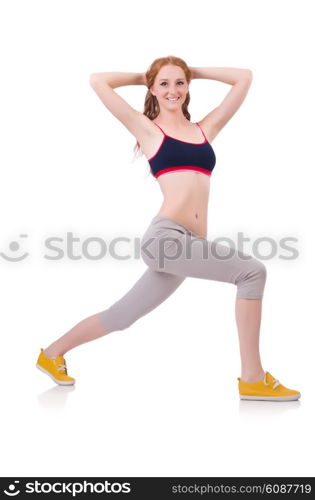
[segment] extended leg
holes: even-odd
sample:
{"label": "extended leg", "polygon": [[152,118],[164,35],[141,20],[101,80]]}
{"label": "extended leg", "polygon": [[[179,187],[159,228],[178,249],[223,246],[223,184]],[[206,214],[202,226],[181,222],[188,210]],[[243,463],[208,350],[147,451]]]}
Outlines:
{"label": "extended leg", "polygon": [[133,324],[136,320],[145,315],[154,309],[169,297],[179,286],[184,281],[185,277],[172,275],[162,272],[155,271],[148,268],[129,291],[109,308],[96,314],[82,320],[69,331],[52,344],[45,350],[45,354],[49,357],[63,355],[68,351],[81,344],[94,340],[107,334],[119,330],[124,330]]}

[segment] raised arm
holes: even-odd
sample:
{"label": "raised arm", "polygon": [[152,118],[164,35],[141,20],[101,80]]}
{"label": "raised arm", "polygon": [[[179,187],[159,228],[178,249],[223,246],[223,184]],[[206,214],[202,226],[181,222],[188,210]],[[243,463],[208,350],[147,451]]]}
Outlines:
{"label": "raised arm", "polygon": [[213,140],[213,139],[232,117],[240,107],[246,96],[252,81],[252,71],[249,69],[222,67],[210,67],[208,68],[189,68],[192,72],[192,78],[203,78],[221,81],[232,85],[232,87],[223,100],[218,106],[211,111],[199,122],[203,128],[210,142]]}
{"label": "raised arm", "polygon": [[113,89],[117,87],[132,85],[146,85],[145,73],[111,72],[103,72],[101,73],[91,73],[89,81],[91,86],[106,107],[134,136],[137,140],[141,140],[142,136],[149,134],[153,125],[148,117],[136,110],[131,106],[117,93]]}

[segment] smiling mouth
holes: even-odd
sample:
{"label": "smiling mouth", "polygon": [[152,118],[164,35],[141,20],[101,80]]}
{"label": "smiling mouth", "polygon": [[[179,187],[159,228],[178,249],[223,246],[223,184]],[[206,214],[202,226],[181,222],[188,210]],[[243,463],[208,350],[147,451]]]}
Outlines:
{"label": "smiling mouth", "polygon": [[179,100],[179,97],[175,99],[166,98],[166,100],[170,101],[171,102],[175,102]]}

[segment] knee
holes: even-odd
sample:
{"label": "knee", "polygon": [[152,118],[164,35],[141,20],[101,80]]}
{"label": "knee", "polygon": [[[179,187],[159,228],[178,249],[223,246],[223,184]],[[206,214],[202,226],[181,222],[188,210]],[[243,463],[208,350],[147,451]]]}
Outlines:
{"label": "knee", "polygon": [[256,276],[258,280],[265,284],[267,276],[267,269],[263,262],[256,260],[255,262],[255,266],[253,272],[255,276]]}
{"label": "knee", "polygon": [[259,299],[263,297],[265,285],[267,277],[267,269],[265,265],[260,261],[256,259],[252,259],[250,268],[247,272],[243,278],[238,284],[238,289],[237,298],[255,298]]}
{"label": "knee", "polygon": [[255,260],[254,266],[252,271],[249,276],[249,280],[251,281],[252,285],[252,292],[253,294],[259,296],[256,298],[262,298],[265,286],[267,275],[267,269],[265,265],[261,261],[257,260]]}
{"label": "knee", "polygon": [[111,333],[117,331],[121,331],[128,328],[133,322],[128,318],[127,320],[127,315],[119,314],[118,315],[113,306],[100,312],[100,321],[103,326],[106,330],[106,333]]}
{"label": "knee", "polygon": [[266,281],[267,277],[267,269],[265,265],[260,261],[257,261],[256,265],[256,269],[255,273],[256,277],[256,286],[259,291],[260,298],[264,297],[263,296]]}

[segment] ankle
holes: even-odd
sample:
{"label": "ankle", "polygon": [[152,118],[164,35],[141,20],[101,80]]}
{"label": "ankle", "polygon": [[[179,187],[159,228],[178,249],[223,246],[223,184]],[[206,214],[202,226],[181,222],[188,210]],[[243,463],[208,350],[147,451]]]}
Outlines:
{"label": "ankle", "polygon": [[44,348],[43,353],[47,358],[51,359],[55,356],[47,349],[47,350],[45,349]]}
{"label": "ankle", "polygon": [[245,382],[246,383],[255,383],[260,381],[264,379],[265,375],[265,373],[262,369],[261,371],[248,373],[242,373],[241,377],[241,381]]}
{"label": "ankle", "polygon": [[50,350],[48,347],[48,349],[44,349],[44,355],[50,359],[54,358],[61,355],[60,353],[53,351],[55,350]]}

